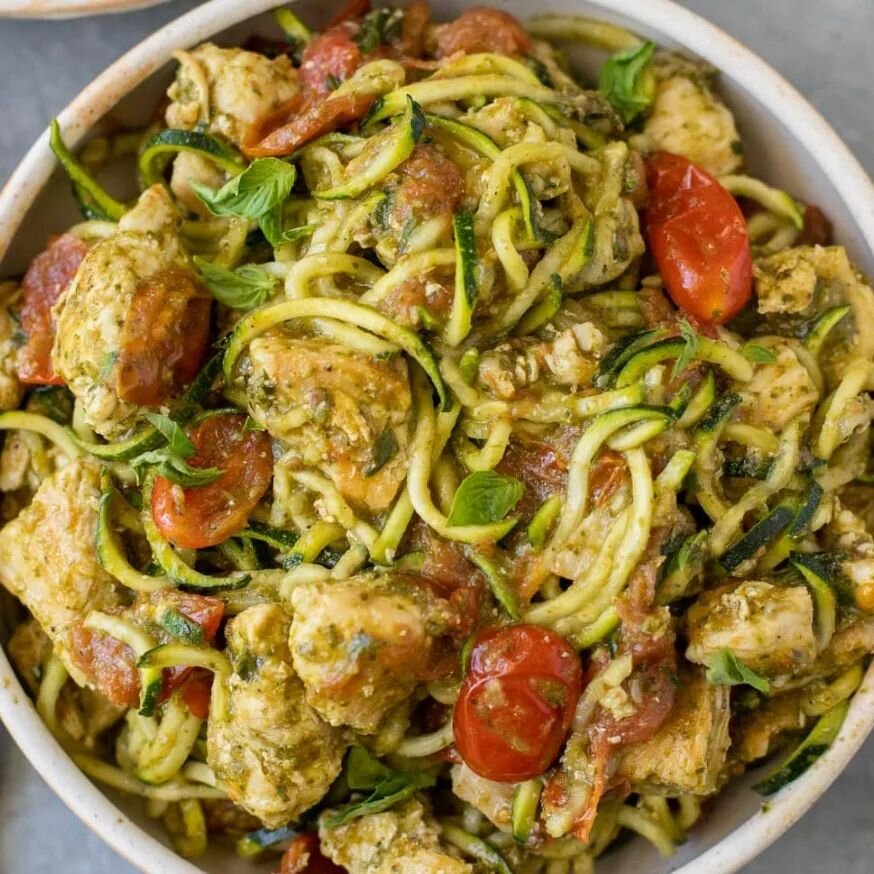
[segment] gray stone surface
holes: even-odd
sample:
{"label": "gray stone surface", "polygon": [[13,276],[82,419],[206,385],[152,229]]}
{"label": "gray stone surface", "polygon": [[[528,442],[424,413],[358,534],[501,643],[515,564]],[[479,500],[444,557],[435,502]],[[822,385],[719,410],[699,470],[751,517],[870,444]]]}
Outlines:
{"label": "gray stone surface", "polygon": [[[746,0],[685,0],[685,5],[714,21],[761,55],[804,92],[837,129],[870,172],[874,172],[874,115],[870,102],[870,84],[874,76],[874,58],[869,41],[874,29],[874,3],[868,0]],[[59,22],[0,22],[0,73],[3,119],[0,129],[0,181],[5,179],[50,117],[110,62],[156,28],[197,3],[181,0],[135,13]],[[100,843],[52,794],[0,728],[0,873],[7,874],[63,872],[67,874],[132,874],[133,869]],[[798,874],[869,874],[874,868],[870,853],[874,819],[871,790],[874,785],[874,741],[869,742],[842,777],[812,811],[760,859],[745,869],[746,874],[788,871]]]}

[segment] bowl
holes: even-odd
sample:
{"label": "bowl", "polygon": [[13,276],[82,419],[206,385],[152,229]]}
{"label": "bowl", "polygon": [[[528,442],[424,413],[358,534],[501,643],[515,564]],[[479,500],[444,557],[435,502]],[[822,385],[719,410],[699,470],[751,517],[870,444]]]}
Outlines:
{"label": "bowl", "polygon": [[168,0],[0,0],[0,17],[18,18],[59,19],[131,11],[166,2]]}
{"label": "bowl", "polygon": [[[709,61],[721,71],[721,89],[738,120],[753,172],[823,208],[833,221],[837,239],[849,249],[852,260],[874,275],[874,188],[864,171],[824,119],[787,83],[761,60],[713,25],[667,0],[509,0],[503,7],[522,18],[541,12],[588,14],[619,23],[670,48],[679,48]],[[630,841],[599,862],[597,874],[612,874],[632,870],[641,874],[728,874],[739,869],[785,832],[837,778],[874,725],[874,666],[855,697],[840,735],[828,752],[810,770],[765,805],[749,788],[756,774],[730,785],[708,808],[707,815],[675,857],[664,860],[644,841]],[[150,874],[248,874],[259,869],[237,859],[228,848],[214,848],[195,865],[177,857],[138,801],[101,790],[79,771],[43,725],[4,655],[0,650],[0,718],[37,771],[75,813],[121,855]],[[211,38],[234,43],[253,33],[273,30],[267,12],[277,0],[212,0],[161,29],[129,52],[86,88],[59,116],[67,141],[76,144],[108,116],[124,124],[143,123],[172,75],[171,52]],[[21,272],[49,235],[76,221],[67,182],[60,176],[45,133],[30,150],[0,194],[0,277]],[[294,7],[308,22],[323,23],[336,3],[298,0]],[[458,0],[432,0],[437,18],[457,15],[468,5]]]}

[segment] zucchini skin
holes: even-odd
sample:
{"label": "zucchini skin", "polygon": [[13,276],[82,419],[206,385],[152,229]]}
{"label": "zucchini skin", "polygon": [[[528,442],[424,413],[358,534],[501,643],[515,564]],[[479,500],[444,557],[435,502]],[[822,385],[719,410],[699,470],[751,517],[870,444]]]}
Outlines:
{"label": "zucchini skin", "polygon": [[453,231],[455,240],[456,258],[455,288],[452,309],[446,333],[446,340],[452,346],[458,346],[470,332],[478,294],[477,274],[478,270],[478,258],[472,213],[466,210],[458,213],[453,217]]}
{"label": "zucchini skin", "polygon": [[794,515],[794,509],[787,504],[780,504],[752,527],[748,532],[725,551],[719,560],[719,564],[727,571],[732,571],[748,559],[753,557],[760,548],[775,540],[790,524]]}
{"label": "zucchini skin", "polygon": [[761,795],[768,796],[772,795],[798,778],[812,766],[830,747],[836,738],[849,710],[850,700],[846,699],[822,715],[806,737],[785,762],[763,780],[751,787]]}
{"label": "zucchini skin", "polygon": [[143,186],[148,187],[162,181],[165,168],[174,155],[180,152],[187,152],[197,154],[206,159],[233,176],[238,175],[246,168],[247,162],[231,145],[209,134],[203,132],[167,128],[156,133],[145,145],[138,159],[138,170]]}

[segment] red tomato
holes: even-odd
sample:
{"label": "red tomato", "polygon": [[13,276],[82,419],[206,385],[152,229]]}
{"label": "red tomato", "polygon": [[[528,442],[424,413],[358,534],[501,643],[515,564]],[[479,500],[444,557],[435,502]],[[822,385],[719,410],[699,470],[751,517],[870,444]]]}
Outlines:
{"label": "red tomato", "polygon": [[224,614],[224,604],[220,599],[181,591],[174,589],[162,589],[150,594],[150,601],[156,605],[168,605],[173,607],[189,619],[202,627],[206,642],[213,643]]}
{"label": "red tomato", "polygon": [[331,861],[321,854],[318,837],[314,834],[308,833],[296,838],[282,857],[278,874],[344,874],[345,870]]}
{"label": "red tomato", "polygon": [[515,782],[532,778],[544,773],[556,759],[570,727],[575,707],[583,686],[582,666],[578,654],[563,638],[551,630],[529,625],[519,625],[504,628],[492,627],[479,632],[471,650],[469,669],[462,686],[453,716],[455,743],[459,754],[473,771],[488,779],[505,782]]}
{"label": "red tomato", "polygon": [[743,308],[752,293],[752,264],[750,244],[744,217],[735,199],[714,177],[682,157],[665,152],[656,152],[647,160],[648,202],[644,217],[651,250],[670,295],[676,304],[703,322],[721,324],[729,320]]}
{"label": "red tomato", "polygon": [[315,96],[325,97],[336,87],[334,80],[341,82],[350,77],[362,63],[363,59],[360,49],[353,38],[358,29],[358,25],[350,20],[325,31],[314,38],[307,46],[302,55],[299,76],[299,83],[302,90],[308,98]]}
{"label": "red tomato", "polygon": [[[187,676],[178,684],[179,694],[192,715],[201,719],[206,719],[209,714],[209,708],[213,676],[209,670],[201,668],[192,668]],[[168,695],[173,689],[172,681],[165,680],[165,687]]]}
{"label": "red tomato", "polygon": [[606,505],[619,487],[626,476],[627,466],[624,455],[608,449],[600,453],[591,471],[590,478],[590,490],[593,504],[598,507]]}
{"label": "red tomato", "polygon": [[437,38],[438,57],[446,57],[459,52],[467,54],[481,52],[491,52],[506,55],[516,55],[527,54],[531,48],[531,39],[524,27],[514,16],[500,10],[481,7],[475,7],[466,11],[454,21],[440,28]]}
{"label": "red tomato", "polygon": [[139,702],[140,684],[134,651],[128,646],[115,638],[97,632],[93,632],[80,624],[70,630],[70,643],[72,659],[94,683],[97,688],[111,703],[125,707],[137,707]]}
{"label": "red tomato", "polygon": [[189,436],[197,452],[188,462],[194,468],[216,467],[224,472],[214,482],[202,486],[183,488],[162,477],[156,479],[151,500],[152,515],[161,534],[176,546],[195,549],[213,546],[226,540],[246,525],[249,515],[266,491],[271,481],[273,465],[270,440],[265,431],[244,430],[246,416],[232,414],[212,416],[203,420]]}
{"label": "red tomato", "polygon": [[64,234],[50,241],[48,247],[31,261],[23,280],[20,313],[21,325],[27,337],[25,345],[19,350],[17,365],[19,380],[31,384],[62,384],[62,380],[54,374],[51,361],[51,350],[54,342],[55,328],[51,310],[75,274],[87,251],[87,247],[82,240],[70,234]]}
{"label": "red tomato", "polygon": [[136,288],[122,328],[117,373],[117,393],[122,400],[141,405],[159,405],[190,382],[199,369],[209,338],[211,300],[190,270],[169,267],[142,281]]}

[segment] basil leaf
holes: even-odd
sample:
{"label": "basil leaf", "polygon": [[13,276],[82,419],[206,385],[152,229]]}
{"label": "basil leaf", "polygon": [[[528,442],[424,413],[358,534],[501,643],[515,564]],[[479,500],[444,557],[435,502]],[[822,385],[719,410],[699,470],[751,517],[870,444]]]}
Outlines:
{"label": "basil leaf", "polygon": [[448,520],[449,525],[475,525],[488,524],[500,521],[513,509],[521,498],[524,491],[524,485],[517,479],[500,475],[492,471],[477,471],[465,477],[454,496]]}
{"label": "basil leaf", "polygon": [[192,620],[174,607],[166,607],[159,621],[162,628],[175,637],[187,643],[197,645],[203,643],[204,635],[202,626]]}
{"label": "basil leaf", "polygon": [[275,287],[277,280],[263,269],[254,265],[244,265],[232,271],[195,256],[194,261],[213,297],[222,304],[235,309],[248,310],[258,307],[266,301]]}
{"label": "basil leaf", "polygon": [[265,238],[274,248],[312,235],[315,230],[315,225],[307,225],[288,229],[284,229],[284,213],[283,206],[279,204],[264,214],[259,220],[259,226]]}
{"label": "basil leaf", "polygon": [[409,797],[420,789],[432,786],[436,783],[434,775],[422,772],[404,773],[393,770],[378,760],[363,748],[353,747],[347,759],[347,781],[351,789],[361,791],[369,791],[369,795],[362,800],[350,802],[337,810],[325,821],[330,829],[366,815],[386,810]]}
{"label": "basil leaf", "polygon": [[386,8],[380,8],[369,14],[364,18],[357,32],[353,38],[363,56],[373,53],[381,45],[399,34],[399,28],[403,15],[403,11]]}
{"label": "basil leaf", "polygon": [[756,363],[772,363],[777,361],[777,357],[774,352],[767,348],[753,343],[746,343],[741,350],[742,355],[750,361]]}
{"label": "basil leaf", "polygon": [[191,185],[197,195],[213,214],[221,216],[233,215],[258,220],[288,198],[296,178],[295,166],[277,158],[258,158],[245,170],[216,191],[193,181]]}
{"label": "basil leaf", "polygon": [[372,460],[364,470],[363,474],[365,478],[375,475],[380,470],[393,458],[399,448],[393,432],[388,426],[378,436],[374,445]]}
{"label": "basil leaf", "polygon": [[706,676],[707,680],[713,684],[733,686],[746,684],[762,693],[768,693],[770,689],[770,684],[768,680],[751,670],[728,649],[722,649],[715,654],[707,667]]}
{"label": "basil leaf", "polygon": [[672,379],[675,379],[683,373],[697,354],[699,346],[699,337],[690,324],[684,318],[679,325],[681,337],[685,341],[685,345],[680,355],[676,360],[672,372]]}
{"label": "basil leaf", "polygon": [[224,472],[217,468],[195,468],[190,466],[183,457],[174,453],[169,446],[143,453],[135,458],[129,463],[139,477],[142,468],[152,468],[160,476],[176,484],[186,488],[206,485],[216,480]]}
{"label": "basil leaf", "polygon": [[618,113],[624,123],[629,124],[652,104],[653,95],[644,78],[643,73],[655,50],[655,45],[651,40],[616,53],[602,66],[599,76],[599,90]]}
{"label": "basil leaf", "polygon": [[195,452],[195,448],[181,427],[168,416],[149,412],[144,416],[166,439],[170,452],[183,458],[190,458]]}

